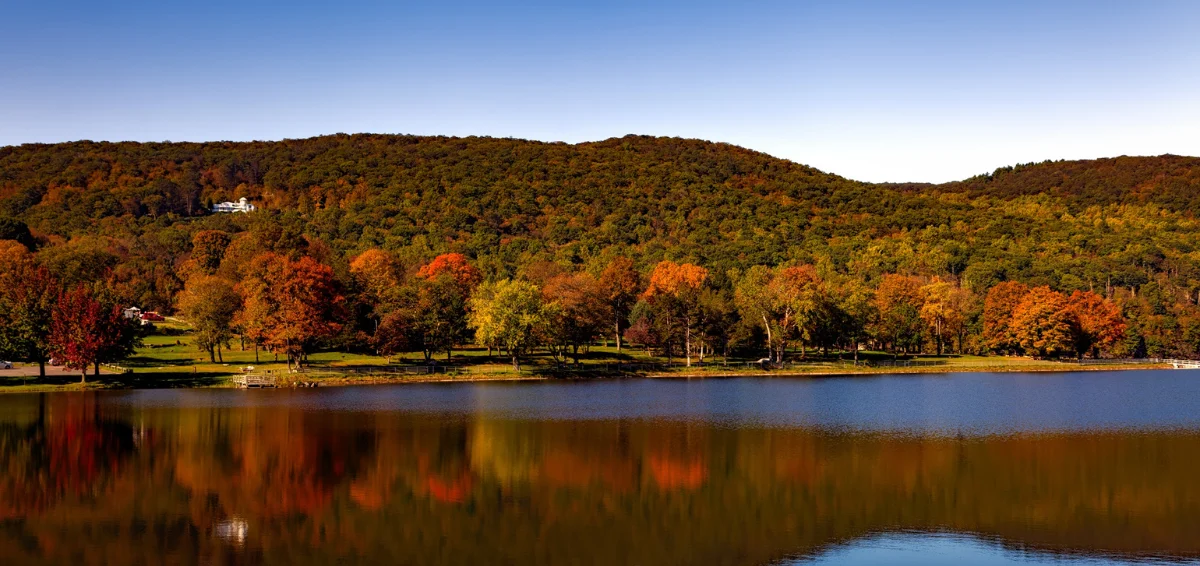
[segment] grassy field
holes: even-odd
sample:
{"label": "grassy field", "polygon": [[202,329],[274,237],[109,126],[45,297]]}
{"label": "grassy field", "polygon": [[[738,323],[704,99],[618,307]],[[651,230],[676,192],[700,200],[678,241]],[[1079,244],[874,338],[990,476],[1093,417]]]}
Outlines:
{"label": "grassy field", "polygon": [[79,374],[47,367],[47,378],[25,377],[0,372],[0,392],[24,392],[114,388],[231,387],[233,377],[244,373],[243,368],[253,366],[253,373],[270,375],[283,385],[304,384],[337,385],[433,381],[451,381],[603,377],[621,375],[653,377],[706,377],[750,375],[798,376],[985,371],[1064,371],[1156,367],[1144,364],[1095,366],[1013,357],[961,356],[919,356],[893,361],[892,355],[876,352],[862,352],[856,365],[849,354],[789,362],[785,367],[767,370],[750,360],[708,358],[702,366],[683,367],[679,358],[669,367],[666,359],[649,356],[644,350],[626,348],[618,353],[614,347],[595,346],[583,356],[580,366],[562,365],[543,352],[522,360],[522,371],[514,371],[508,359],[498,355],[490,357],[485,349],[470,348],[454,351],[449,362],[443,352],[434,356],[439,373],[418,373],[426,363],[419,353],[388,360],[379,356],[337,352],[312,353],[303,372],[290,373],[285,362],[262,350],[257,356],[251,346],[243,350],[237,341],[216,363],[192,344],[188,326],[174,319],[159,324],[154,334],[147,337],[135,355],[98,377],[89,375],[87,383],[79,384]]}

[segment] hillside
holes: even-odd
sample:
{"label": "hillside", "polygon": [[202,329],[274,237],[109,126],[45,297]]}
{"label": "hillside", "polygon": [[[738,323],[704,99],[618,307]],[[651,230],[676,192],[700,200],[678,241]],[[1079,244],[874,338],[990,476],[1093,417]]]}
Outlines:
{"label": "hillside", "polygon": [[[40,260],[68,282],[104,276],[124,283],[128,300],[169,310],[182,282],[176,272],[191,252],[193,233],[209,229],[253,234],[262,249],[311,255],[345,275],[350,257],[374,247],[390,253],[410,270],[443,252],[463,252],[490,278],[514,275],[542,261],[597,273],[613,256],[628,255],[643,272],[663,258],[706,266],[717,288],[732,289],[732,277],[753,265],[813,264],[825,274],[848,276],[874,285],[884,273],[950,279],[980,294],[1001,281],[1015,280],[1068,292],[1080,289],[1142,297],[1156,316],[1176,316],[1195,305],[1200,289],[1200,235],[1193,212],[1200,204],[1200,159],[1174,156],[1043,163],[999,169],[992,174],[941,185],[861,183],[732,145],[693,140],[632,136],[576,145],[505,139],[336,134],[312,139],[239,143],[70,143],[0,148],[0,222],[14,239],[25,224],[38,242]],[[248,215],[212,215],[208,205],[247,196],[261,211]]]}
{"label": "hillside", "polygon": [[1050,161],[999,168],[991,174],[973,177],[967,180],[936,186],[938,191],[1005,198],[1045,194],[1074,207],[1117,204],[1151,204],[1175,211],[1193,211],[1200,208],[1200,158],[1171,155],[1153,157],[1125,157],[1072,161]]}

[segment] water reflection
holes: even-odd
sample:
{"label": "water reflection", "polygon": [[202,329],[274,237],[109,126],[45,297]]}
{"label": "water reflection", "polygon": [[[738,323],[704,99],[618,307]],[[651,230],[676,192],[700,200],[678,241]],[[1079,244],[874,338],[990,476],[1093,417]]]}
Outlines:
{"label": "water reflection", "polygon": [[[760,564],[792,559],[872,564],[889,547],[897,560],[909,549],[937,550],[952,542],[948,556],[977,553],[1002,561],[1082,557],[1092,560],[1200,559],[1200,431],[1185,428],[1091,429],[972,435],[849,430],[664,418],[529,419],[481,409],[470,415],[407,411],[314,409],[307,401],[281,392],[268,403],[228,403],[216,392],[211,403],[164,403],[161,391],[152,403],[133,402],[127,394],[10,396],[0,401],[0,555],[6,563],[302,563],[361,562],[441,563]],[[365,399],[402,388],[341,391]],[[970,533],[969,539],[912,533]]]}

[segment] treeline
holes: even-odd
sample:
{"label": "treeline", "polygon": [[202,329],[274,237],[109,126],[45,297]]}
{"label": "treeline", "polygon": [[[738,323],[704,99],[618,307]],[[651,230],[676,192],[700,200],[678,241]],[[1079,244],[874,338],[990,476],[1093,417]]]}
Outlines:
{"label": "treeline", "polygon": [[[609,341],[626,338],[671,357],[694,358],[729,352],[778,358],[787,348],[856,351],[856,344],[896,351],[1024,352],[1036,355],[1195,356],[1200,348],[1200,231],[1192,213],[1200,160],[1171,156],[1023,165],[946,186],[863,184],[741,148],[692,140],[635,136],[577,145],[502,139],[361,135],[339,135],[301,140],[243,143],[74,143],[0,148],[0,238],[26,250],[62,287],[101,290],[115,303],[165,312],[184,311],[233,322],[201,340],[216,358],[232,334],[299,362],[317,347],[439,353],[476,340],[509,353],[548,348],[561,360],[584,348],[591,324],[542,332],[534,343],[488,326],[502,314],[480,302],[489,297],[511,306],[533,295],[572,314],[542,313],[541,319],[604,320]],[[1019,282],[1056,313],[1054,339],[1024,339],[999,333],[1019,300],[990,324],[986,304],[994,287]],[[1087,348],[1092,320],[1061,305],[1095,302],[1097,296],[1118,311],[1124,329]],[[619,259],[638,277],[638,287],[599,311],[578,296],[604,296],[603,273]],[[804,290],[804,307],[772,307],[785,315],[762,322],[767,292],[786,282]],[[262,209],[249,215],[209,215],[209,203],[246,196]],[[678,281],[654,282],[661,262],[687,267],[678,277],[704,280],[695,290],[680,294]],[[431,266],[454,254],[474,271],[468,280],[434,284],[448,274]],[[958,306],[953,318],[931,314],[948,301]],[[902,298],[903,317],[886,302],[892,294]],[[462,315],[446,325],[439,308]],[[274,322],[271,312],[295,318]]]}
{"label": "treeline", "polygon": [[[345,278],[313,256],[260,251],[250,237],[204,230],[194,236],[192,257],[180,267],[185,284],[177,299],[178,312],[194,326],[194,343],[216,361],[236,338],[300,365],[315,348],[369,349],[382,356],[421,351],[427,362],[440,352],[450,359],[454,348],[474,343],[509,357],[517,370],[523,357],[542,350],[561,363],[579,363],[581,354],[602,340],[632,343],[652,354],[703,363],[708,356],[766,352],[768,362],[781,363],[794,354],[805,357],[809,349],[857,354],[862,347],[899,353],[992,352],[1051,358],[1067,356],[1145,356],[1146,343],[1129,335],[1121,304],[1088,290],[1065,294],[1046,288],[1005,281],[980,295],[952,280],[887,273],[874,285],[809,265],[757,266],[716,277],[704,266],[663,260],[644,274],[630,258],[616,257],[595,273],[546,262],[523,265],[515,278],[489,279],[461,253],[443,254],[420,266],[407,266],[390,253],[373,248],[350,260]],[[112,287],[64,286],[23,247],[13,242],[4,257],[10,268],[0,280],[0,351],[40,363],[54,355],[78,370],[130,354],[137,332],[111,299]]]}

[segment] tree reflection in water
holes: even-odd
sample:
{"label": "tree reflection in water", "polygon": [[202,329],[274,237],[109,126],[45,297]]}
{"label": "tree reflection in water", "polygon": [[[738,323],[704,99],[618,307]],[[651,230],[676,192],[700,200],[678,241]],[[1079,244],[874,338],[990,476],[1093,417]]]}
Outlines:
{"label": "tree reflection in water", "polygon": [[282,406],[223,408],[139,408],[101,403],[96,395],[55,394],[7,399],[0,419],[0,554],[7,563],[328,563],[336,560],[417,563],[648,563],[755,564],[814,555],[848,542],[903,531],[967,533],[1009,545],[1062,554],[1132,558],[1200,558],[1200,488],[1194,478],[1200,466],[1200,432],[1184,430],[1083,432],[965,437],[848,433],[814,429],[713,426],[701,422],[528,420],[370,412],[304,410]]}

